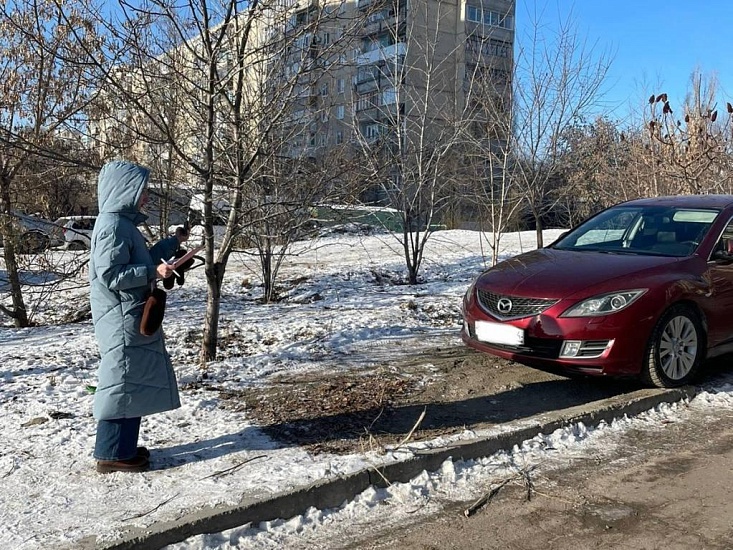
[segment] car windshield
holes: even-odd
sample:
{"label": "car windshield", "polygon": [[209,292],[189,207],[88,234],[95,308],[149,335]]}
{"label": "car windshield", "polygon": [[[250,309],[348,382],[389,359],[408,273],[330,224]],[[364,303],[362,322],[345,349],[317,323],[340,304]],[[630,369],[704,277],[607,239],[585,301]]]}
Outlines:
{"label": "car windshield", "polygon": [[551,246],[556,249],[626,254],[639,254],[682,257],[692,255],[718,215],[720,210],[708,209],[676,208],[667,206],[617,206],[604,211],[575,228],[559,239]]}

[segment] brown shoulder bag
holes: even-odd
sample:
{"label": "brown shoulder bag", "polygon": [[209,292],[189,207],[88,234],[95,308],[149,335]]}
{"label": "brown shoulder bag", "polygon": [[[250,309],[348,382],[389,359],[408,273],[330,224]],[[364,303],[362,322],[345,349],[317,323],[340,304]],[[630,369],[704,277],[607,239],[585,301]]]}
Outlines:
{"label": "brown shoulder bag", "polygon": [[159,288],[153,282],[146,298],[140,325],[140,333],[146,336],[152,336],[160,327],[164,318],[167,295],[165,291]]}

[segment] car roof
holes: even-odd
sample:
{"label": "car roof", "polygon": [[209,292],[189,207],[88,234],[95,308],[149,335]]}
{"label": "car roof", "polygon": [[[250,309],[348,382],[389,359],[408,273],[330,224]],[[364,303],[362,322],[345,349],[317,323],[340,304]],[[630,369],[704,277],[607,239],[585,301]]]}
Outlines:
{"label": "car roof", "polygon": [[622,203],[622,205],[639,206],[658,206],[671,207],[694,208],[713,208],[718,209],[727,207],[733,204],[733,195],[721,194],[709,194],[705,195],[686,195],[666,196],[635,199]]}
{"label": "car roof", "polygon": [[68,223],[75,221],[96,220],[97,216],[91,215],[74,215],[72,216],[64,216],[57,218],[54,222],[55,224],[60,225]]}

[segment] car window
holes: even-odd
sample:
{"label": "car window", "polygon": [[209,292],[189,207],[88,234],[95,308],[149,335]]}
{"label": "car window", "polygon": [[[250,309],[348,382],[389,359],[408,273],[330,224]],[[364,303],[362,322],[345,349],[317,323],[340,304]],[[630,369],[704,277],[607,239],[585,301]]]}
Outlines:
{"label": "car window", "polygon": [[629,229],[635,221],[636,217],[635,213],[631,212],[621,211],[600,220],[596,227],[588,229],[584,234],[579,236],[576,244],[582,246],[592,244],[600,244],[619,241]]}
{"label": "car window", "polygon": [[616,253],[656,255],[682,257],[692,255],[720,212],[714,209],[673,208],[660,206],[621,206],[611,208],[588,220],[557,241],[553,246],[560,249],[599,251]]}

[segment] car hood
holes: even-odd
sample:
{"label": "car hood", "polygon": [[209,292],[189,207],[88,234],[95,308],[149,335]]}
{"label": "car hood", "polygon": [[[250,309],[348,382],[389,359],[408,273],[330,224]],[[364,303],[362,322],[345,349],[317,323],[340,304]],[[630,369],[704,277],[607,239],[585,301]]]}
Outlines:
{"label": "car hood", "polygon": [[[564,298],[586,289],[595,287],[619,278],[628,279],[628,288],[639,287],[641,275],[647,276],[660,272],[669,272],[668,266],[686,260],[681,258],[624,254],[611,254],[587,251],[581,252],[543,248],[519,255],[500,263],[482,274],[477,281],[477,285],[494,293],[521,296],[551,298]],[[609,290],[621,288],[615,283]]]}

